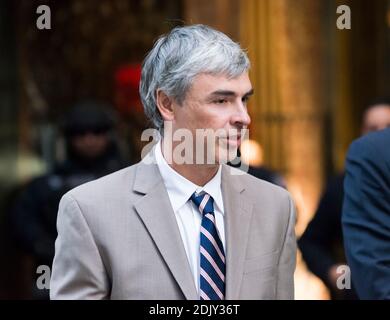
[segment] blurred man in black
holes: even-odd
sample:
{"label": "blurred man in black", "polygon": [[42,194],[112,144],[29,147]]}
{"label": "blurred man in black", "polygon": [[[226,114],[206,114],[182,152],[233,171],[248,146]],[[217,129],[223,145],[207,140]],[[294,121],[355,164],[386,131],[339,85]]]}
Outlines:
{"label": "blurred man in black", "polygon": [[229,163],[231,166],[239,168],[245,171],[249,174],[258,178],[279,186],[283,188],[287,189],[286,183],[282,175],[275,171],[270,169],[263,165],[263,150],[261,146],[258,142],[254,140],[249,139],[243,141],[240,147],[237,152],[237,157],[234,161]]}
{"label": "blurred man in black", "polygon": [[[344,194],[343,184],[344,180],[344,172],[330,179],[321,198],[316,212],[312,220],[299,240],[298,244],[308,268],[324,282],[330,290],[331,295],[333,299],[356,299],[357,297],[353,289],[349,290],[340,290],[337,286],[337,279],[342,273],[337,273],[337,268],[341,265],[345,265],[346,261],[344,252],[341,222],[342,207]],[[362,124],[362,135],[366,134],[370,132],[384,129],[390,126],[390,98],[380,98],[371,102],[368,106],[363,115]]]}
{"label": "blurred man in black", "polygon": [[[54,244],[57,236],[56,221],[59,202],[63,194],[79,185],[120,169],[125,166],[115,141],[113,132],[114,126],[114,118],[109,107],[103,104],[93,101],[85,101],[74,106],[66,115],[62,124],[66,145],[67,157],[65,161],[56,165],[51,172],[43,176],[36,178],[29,183],[18,198],[11,216],[11,220],[14,227],[14,233],[16,240],[22,249],[33,258],[34,268],[33,273],[35,278],[39,277],[35,273],[37,265],[45,265],[51,267],[54,256]],[[48,290],[38,290],[33,280],[33,298],[48,298]]]}

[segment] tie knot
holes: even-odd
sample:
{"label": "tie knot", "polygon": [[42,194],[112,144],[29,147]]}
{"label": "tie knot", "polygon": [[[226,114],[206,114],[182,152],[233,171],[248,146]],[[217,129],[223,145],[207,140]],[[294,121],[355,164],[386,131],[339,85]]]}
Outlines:
{"label": "tie knot", "polygon": [[201,213],[201,214],[212,213],[214,212],[214,208],[213,204],[214,200],[213,199],[209,194],[205,193],[199,194],[199,195],[194,192],[191,197],[191,199],[193,202],[198,208]]}

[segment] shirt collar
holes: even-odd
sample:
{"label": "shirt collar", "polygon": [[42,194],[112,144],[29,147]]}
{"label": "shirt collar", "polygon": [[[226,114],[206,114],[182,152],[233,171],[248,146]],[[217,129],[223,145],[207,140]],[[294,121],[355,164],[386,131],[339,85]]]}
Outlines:
{"label": "shirt collar", "polygon": [[195,191],[199,193],[203,191],[209,194],[214,200],[214,205],[216,205],[220,212],[224,213],[223,200],[221,190],[221,165],[219,168],[215,176],[203,187],[197,185],[187,179],[174,170],[167,162],[164,157],[161,150],[161,139],[156,145],[154,151],[156,162],[169,196],[174,212],[177,212],[190,198]]}

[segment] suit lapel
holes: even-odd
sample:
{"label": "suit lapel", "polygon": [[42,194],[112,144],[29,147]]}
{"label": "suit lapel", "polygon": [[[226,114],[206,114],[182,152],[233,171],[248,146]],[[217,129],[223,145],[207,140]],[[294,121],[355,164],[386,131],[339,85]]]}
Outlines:
{"label": "suit lapel", "polygon": [[238,299],[239,292],[243,274],[246,248],[248,241],[249,228],[252,215],[253,206],[246,198],[244,192],[244,187],[240,184],[240,180],[230,174],[231,167],[223,166],[222,179],[222,190],[224,202],[226,239],[226,299],[231,300]]}
{"label": "suit lapel", "polygon": [[193,300],[198,299],[198,297],[190,268],[177,224],[166,189],[156,164],[146,164],[141,162],[137,170],[134,186],[134,191],[145,194],[135,205],[135,209],[145,225],[178,284],[186,298]]}

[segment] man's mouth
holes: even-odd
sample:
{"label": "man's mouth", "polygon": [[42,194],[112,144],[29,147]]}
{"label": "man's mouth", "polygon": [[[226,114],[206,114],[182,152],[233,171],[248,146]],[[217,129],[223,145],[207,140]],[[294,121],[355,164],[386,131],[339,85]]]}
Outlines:
{"label": "man's mouth", "polygon": [[231,147],[238,148],[241,143],[241,136],[228,136],[230,137],[226,137],[220,138],[220,142],[224,145]]}

